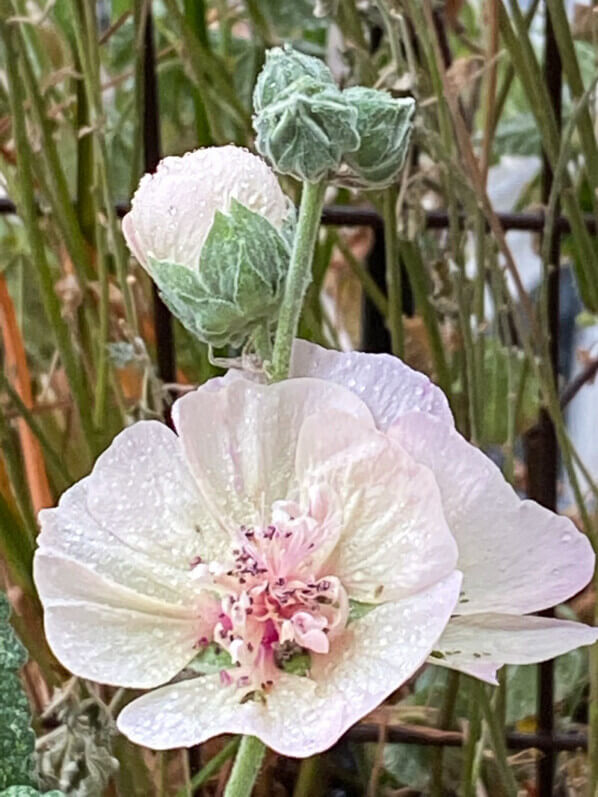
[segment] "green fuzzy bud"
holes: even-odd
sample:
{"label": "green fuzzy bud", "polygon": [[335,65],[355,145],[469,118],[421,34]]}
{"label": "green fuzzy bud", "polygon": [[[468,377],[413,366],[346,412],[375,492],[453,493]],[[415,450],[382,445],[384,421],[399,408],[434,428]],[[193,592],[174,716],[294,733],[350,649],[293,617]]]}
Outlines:
{"label": "green fuzzy bud", "polygon": [[174,263],[150,258],[148,268],[167,306],[188,330],[201,340],[215,347],[230,345],[238,347],[245,343],[259,330],[271,327],[276,320],[290,256],[289,243],[267,219],[232,199],[230,213],[216,212],[214,221],[201,252],[198,270]]}
{"label": "green fuzzy bud", "polygon": [[319,59],[296,52],[289,46],[268,51],[265,64],[258,78],[254,94],[254,127],[257,133],[256,145],[259,152],[270,161],[278,172],[292,175],[304,181],[315,182],[336,171],[344,154],[359,147],[359,136],[356,128],[358,112],[337,87],[329,70]]}
{"label": "green fuzzy bud", "polygon": [[267,52],[265,64],[257,79],[253,97],[254,110],[258,113],[279,100],[281,96],[298,79],[309,78],[321,84],[337,88],[332,74],[323,61],[317,58],[303,54],[287,44],[283,48],[275,47]]}
{"label": "green fuzzy bud", "polygon": [[336,178],[336,182],[350,187],[369,188],[382,188],[392,184],[403,167],[410,140],[415,110],[415,101],[411,98],[396,99],[386,92],[358,86],[343,91],[343,96],[358,111],[357,128],[360,138],[360,144],[358,148],[344,155],[343,164]]}

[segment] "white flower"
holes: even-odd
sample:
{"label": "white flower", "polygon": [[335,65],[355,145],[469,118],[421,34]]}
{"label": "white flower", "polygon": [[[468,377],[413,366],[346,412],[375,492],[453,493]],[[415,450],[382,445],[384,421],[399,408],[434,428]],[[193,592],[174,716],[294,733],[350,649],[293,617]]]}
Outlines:
{"label": "white flower", "polygon": [[199,149],[179,157],[166,157],[159,163],[155,173],[144,175],[134,196],[130,210],[123,219],[122,229],[130,250],[143,267],[147,267],[149,255],[160,261],[169,261],[197,269],[201,250],[212,225],[216,211],[227,212],[233,199],[267,218],[274,227],[281,229],[289,210],[288,199],[282,191],[275,175],[262,159],[243,148],[229,145]]}
{"label": "white flower", "polygon": [[[283,755],[308,756],[324,749],[410,677],[427,658],[492,681],[499,665],[537,661],[597,640],[598,630],[576,623],[526,616],[570,597],[589,581],[595,560],[587,539],[567,520],[517,496],[490,461],[456,432],[445,396],[425,378],[391,356],[331,352],[298,340],[293,351],[292,379],[266,387],[232,372],[175,402],[173,416],[178,436],[158,422],[140,422],[121,433],[97,462],[91,474],[65,493],[56,509],[44,510],[33,572],[44,608],[47,639],[60,661],[79,676],[126,687],[156,689],[127,705],[118,718],[119,729],[137,743],[158,749],[192,745],[223,732],[252,734]],[[231,656],[219,673],[192,678],[194,657],[214,640]],[[307,674],[292,674],[284,665],[298,653],[307,658]]]}
{"label": "white flower", "polygon": [[[179,436],[158,422],[140,422],[121,433],[97,462],[91,474],[63,494],[58,508],[40,513],[41,529],[34,576],[45,611],[46,638],[60,661],[74,673],[101,682],[137,688],[157,687],[175,678],[213,641],[229,652],[232,662],[216,674],[179,681],[150,693],[128,705],[119,718],[119,728],[133,740],[153,748],[189,746],[221,732],[251,733],[282,754],[305,757],[330,746],[348,727],[372,709],[416,671],[430,653],[457,601],[462,576],[455,570],[456,546],[443,516],[438,489],[429,470],[416,464],[388,435],[377,430],[368,406],[348,389],[320,379],[295,379],[268,386],[237,378],[226,385],[217,380],[177,401],[172,412]],[[285,671],[285,658],[309,654],[309,674],[299,675]],[[349,623],[351,600],[373,604],[368,614]]]}
{"label": "white flower", "polygon": [[430,469],[440,490],[444,514],[459,548],[458,568],[463,574],[462,590],[454,615],[436,646],[430,662],[466,672],[490,683],[496,683],[496,671],[504,664],[525,664],[543,661],[598,639],[598,630],[580,623],[529,615],[558,604],[577,594],[592,578],[595,557],[589,541],[567,518],[554,514],[533,501],[520,499],[493,462],[458,434],[445,395],[423,375],[413,371],[397,358],[382,354],[342,353],[326,350],[303,341],[295,341],[291,376],[314,377],[347,387],[367,404],[379,428],[383,430],[419,463]]}

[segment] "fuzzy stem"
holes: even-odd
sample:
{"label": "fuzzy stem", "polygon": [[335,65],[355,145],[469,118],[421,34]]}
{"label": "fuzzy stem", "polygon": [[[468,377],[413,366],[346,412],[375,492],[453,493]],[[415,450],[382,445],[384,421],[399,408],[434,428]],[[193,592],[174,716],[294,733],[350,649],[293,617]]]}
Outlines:
{"label": "fuzzy stem", "polygon": [[266,748],[260,740],[252,736],[244,736],[241,741],[234,765],[224,793],[224,797],[248,797],[251,793],[262,763]]}
{"label": "fuzzy stem", "polygon": [[280,381],[288,376],[290,364],[292,345],[297,330],[305,293],[311,278],[311,268],[324,199],[325,181],[314,183],[304,182],[297,226],[275,340],[270,381]]}
{"label": "fuzzy stem", "polygon": [[383,191],[383,211],[386,276],[388,296],[388,305],[387,322],[390,333],[392,354],[402,358],[404,349],[404,336],[402,312],[401,266],[399,257],[396,212],[396,206],[398,191],[397,186],[392,186]]}

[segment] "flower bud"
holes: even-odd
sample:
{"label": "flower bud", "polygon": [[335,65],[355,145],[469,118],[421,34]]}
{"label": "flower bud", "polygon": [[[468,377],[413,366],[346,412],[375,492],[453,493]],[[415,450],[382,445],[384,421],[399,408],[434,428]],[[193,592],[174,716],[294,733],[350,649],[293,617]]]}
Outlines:
{"label": "flower bud", "polygon": [[123,221],[123,229],[128,245],[159,288],[163,300],[185,327],[201,340],[213,346],[241,346],[260,329],[269,328],[276,318],[290,257],[287,225],[292,218],[290,206],[273,173],[261,159],[240,148],[228,146],[198,150],[180,158],[167,158],[161,162],[155,174],[143,178],[133,200],[132,208]]}
{"label": "flower bud", "polygon": [[396,99],[386,92],[358,86],[343,91],[343,95],[357,111],[357,128],[360,138],[359,148],[344,154],[342,165],[336,177],[336,182],[350,187],[369,188],[382,188],[391,184],[402,169],[409,145],[416,102],[411,98]]}
{"label": "flower bud", "polygon": [[215,347],[231,346],[240,347],[260,330],[269,330],[276,320],[290,257],[290,247],[285,239],[267,219],[232,199],[229,213],[216,212],[214,222],[202,250],[198,272],[177,264],[150,258],[148,269],[157,285],[166,304],[188,330],[201,340]]}
{"label": "flower bud", "polygon": [[281,229],[289,212],[289,202],[279,185],[277,178],[264,161],[243,148],[231,146],[200,148],[179,157],[166,157],[159,164],[155,173],[143,176],[133,198],[130,212],[123,218],[122,229],[130,250],[143,267],[147,269],[150,256],[159,261],[167,261],[198,270],[201,250],[212,226],[217,211],[228,212],[233,198],[251,210],[265,217],[276,229]]}
{"label": "flower bud", "polygon": [[343,154],[359,147],[359,136],[356,129],[357,109],[352,106],[337,87],[329,70],[319,59],[305,55],[286,46],[282,48],[274,48],[267,53],[266,62],[258,78],[254,94],[254,127],[257,133],[256,145],[260,153],[269,160],[278,172],[292,175],[304,181],[317,181],[338,169]]}

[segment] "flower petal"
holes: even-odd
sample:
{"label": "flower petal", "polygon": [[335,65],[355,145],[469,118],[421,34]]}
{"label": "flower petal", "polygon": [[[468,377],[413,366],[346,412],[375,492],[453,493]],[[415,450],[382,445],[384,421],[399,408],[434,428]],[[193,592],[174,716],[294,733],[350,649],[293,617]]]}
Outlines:
{"label": "flower petal", "polygon": [[192,746],[220,733],[238,733],[258,736],[267,746],[283,755],[301,757],[313,755],[331,746],[356,721],[371,710],[414,673],[424,660],[448,619],[458,594],[461,575],[455,574],[428,590],[403,601],[381,605],[360,620],[349,626],[343,637],[336,640],[329,655],[314,655],[313,679],[282,674],[264,703],[255,700],[239,704],[239,692],[233,687],[221,687],[219,676],[209,676],[165,687],[150,693],[130,703],[118,717],[118,728],[136,743],[156,749]]}
{"label": "flower petal", "polygon": [[370,414],[364,403],[349,391],[337,385],[316,379],[293,379],[271,385],[262,385],[243,379],[235,379],[215,390],[200,389],[179,399],[173,407],[173,418],[182,441],[186,456],[204,498],[209,505],[213,516],[219,518],[222,528],[230,533],[244,523],[248,525],[266,521],[263,516],[275,500],[291,498],[295,484],[294,461],[296,445],[300,429],[306,418],[315,413],[335,407],[373,424]]}
{"label": "flower petal", "polygon": [[171,680],[195,655],[193,645],[200,636],[193,622],[169,617],[161,617],[125,609],[86,603],[49,606],[44,613],[44,625],[49,644],[56,656],[68,670],[79,676],[103,683],[134,688],[147,688],[157,686]]}
{"label": "flower petal", "polygon": [[453,571],[457,561],[457,547],[444,517],[439,490],[429,469],[418,464],[398,445],[386,435],[342,412],[330,411],[312,416],[302,426],[297,451],[297,473],[306,491],[312,485],[325,483],[337,494],[342,513],[342,533],[332,556],[331,571],[340,578],[350,597],[364,602],[376,602],[399,599],[429,586]]}
{"label": "flower petal", "polygon": [[232,197],[253,211],[265,216],[275,227],[280,228],[288,213],[288,201],[272,171],[262,159],[242,147],[230,146],[202,148],[181,156],[170,156],[163,159],[154,173],[144,175],[133,198],[131,210],[123,220],[123,233],[131,251],[143,266],[147,268],[147,258],[150,253],[158,260],[165,260],[197,269],[201,250],[214,220],[216,211],[228,212]]}
{"label": "flower petal", "polygon": [[34,563],[35,582],[44,606],[44,621],[47,640],[58,659],[75,674],[101,682],[130,687],[146,688],[164,683],[178,673],[196,654],[195,645],[198,639],[210,632],[219,611],[219,602],[204,592],[186,607],[169,604],[155,598],[145,596],[101,576],[77,562],[37,551]]}
{"label": "flower petal", "polygon": [[183,458],[180,442],[174,433],[161,423],[149,421],[138,423],[122,432],[98,459],[91,474],[63,493],[57,508],[40,512],[41,533],[38,539],[39,551],[79,561],[89,569],[139,593],[173,603],[185,604],[196,591],[190,576],[190,561],[199,555],[209,558],[217,556],[227,541],[205,531],[214,526],[202,503],[193,478]]}
{"label": "flower petal", "polygon": [[435,647],[429,661],[434,664],[460,670],[490,683],[496,683],[496,671],[504,664],[532,664],[550,659],[581,646],[592,644],[598,640],[598,629],[576,622],[533,616],[517,616],[497,614],[480,614],[452,618]]}
{"label": "flower petal", "polygon": [[492,461],[455,431],[433,417],[419,412],[401,417],[390,433],[415,459],[432,470],[440,489],[445,515],[459,547],[458,567],[464,573],[463,592],[457,608],[459,614],[490,612],[521,614],[540,610],[558,604],[580,591],[588,582],[593,572],[594,556],[589,541],[567,518],[556,515],[530,500],[521,500]]}
{"label": "flower petal", "polygon": [[375,354],[356,352],[340,352],[326,349],[304,340],[296,339],[293,346],[291,373],[292,378],[305,376],[325,379],[348,388],[362,399],[370,409],[378,427],[384,430],[394,423],[398,417],[412,411],[420,411],[432,414],[451,426],[455,424],[445,394],[423,374],[412,369],[396,357],[385,354]]}

